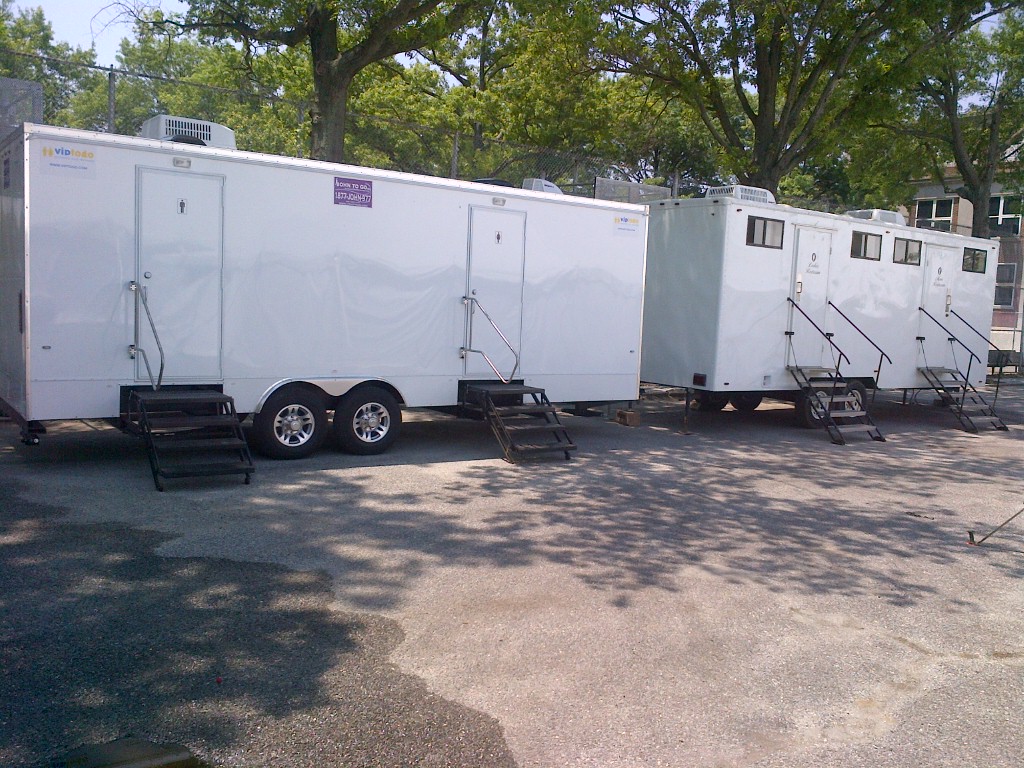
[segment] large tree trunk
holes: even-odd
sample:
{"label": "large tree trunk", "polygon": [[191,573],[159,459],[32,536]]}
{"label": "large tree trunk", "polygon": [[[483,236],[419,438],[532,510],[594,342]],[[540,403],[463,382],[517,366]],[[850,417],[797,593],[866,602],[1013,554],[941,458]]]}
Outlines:
{"label": "large tree trunk", "polygon": [[311,154],[314,159],[343,163],[348,96],[352,80],[357,70],[345,66],[339,49],[338,22],[337,12],[315,8],[310,10],[306,23],[308,35],[313,76],[313,90],[314,100],[311,117]]}
{"label": "large tree trunk", "polygon": [[766,160],[750,172],[738,174],[739,181],[746,185],[765,189],[777,196],[779,183],[788,170],[784,170],[779,166]]}
{"label": "large tree trunk", "polygon": [[323,75],[314,74],[314,92],[315,100],[312,108],[311,145],[311,156],[315,159],[337,162],[345,162],[345,141],[347,121],[347,103],[352,77],[349,73],[329,72]]}
{"label": "large tree trunk", "polygon": [[989,181],[980,185],[978,189],[971,191],[970,201],[973,205],[972,226],[972,236],[987,239],[990,235],[990,224],[988,212],[992,183]]}

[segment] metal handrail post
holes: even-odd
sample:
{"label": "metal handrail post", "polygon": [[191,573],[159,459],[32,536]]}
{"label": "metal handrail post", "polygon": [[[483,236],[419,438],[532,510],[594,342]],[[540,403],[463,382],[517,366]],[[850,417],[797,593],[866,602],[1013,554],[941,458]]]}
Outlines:
{"label": "metal handrail post", "polygon": [[879,352],[881,356],[879,364],[875,372],[875,389],[877,390],[883,359],[888,361],[891,366],[894,362],[891,359],[880,346],[876,343],[840,309],[829,299],[828,304],[859,333],[866,340]]}
{"label": "metal handrail post", "polygon": [[[1007,351],[1001,349],[994,344],[991,339],[986,337],[957,312],[951,308],[950,313],[959,319],[964,325],[987,343],[991,349],[1001,353]],[[1004,367],[1001,362],[997,367],[998,371],[996,381],[995,392],[992,402],[993,409],[997,403]]]}
{"label": "metal handrail post", "polygon": [[[134,280],[129,282],[128,288],[135,294],[135,342],[130,349],[130,353],[134,358],[134,354],[141,354],[149,379],[154,390],[159,390],[162,384],[162,380],[165,364],[165,357],[163,348],[149,307],[145,289]],[[160,364],[157,377],[154,379],[146,351],[140,344],[140,319],[139,308],[140,302],[145,312],[159,353]]]}
{"label": "metal handrail post", "polygon": [[[510,383],[514,378],[520,364],[520,355],[480,303],[476,297],[468,296],[463,296],[463,305],[475,305],[480,311],[514,356],[515,362],[513,369],[507,378],[502,375],[489,357],[484,351],[467,346],[461,349],[462,356],[470,352],[480,354],[497,377],[504,383]],[[473,323],[469,322],[469,335],[467,339],[467,344],[472,344],[471,332]]]}
{"label": "metal handrail post", "polygon": [[834,350],[839,353],[840,360],[845,359],[847,363],[851,362],[845,354],[832,340],[832,334],[827,333],[820,328],[799,306],[791,297],[787,297],[787,301],[803,315],[806,320],[818,331],[821,336],[825,338]]}

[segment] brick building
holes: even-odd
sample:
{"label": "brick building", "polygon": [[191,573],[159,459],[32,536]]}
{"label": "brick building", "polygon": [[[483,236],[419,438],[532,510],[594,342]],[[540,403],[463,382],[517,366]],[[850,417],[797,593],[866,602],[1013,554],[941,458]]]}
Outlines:
{"label": "brick building", "polygon": [[[991,340],[999,348],[1021,352],[1024,341],[1024,302],[1022,298],[1022,278],[1024,274],[1024,242],[1022,230],[1022,196],[1018,193],[1012,193],[995,184],[989,202],[990,236],[1001,241],[995,293],[993,300],[993,318]],[[946,190],[957,189],[960,185],[959,178],[947,178],[945,185],[921,184],[909,212],[911,225],[970,235],[974,208],[970,202]]]}

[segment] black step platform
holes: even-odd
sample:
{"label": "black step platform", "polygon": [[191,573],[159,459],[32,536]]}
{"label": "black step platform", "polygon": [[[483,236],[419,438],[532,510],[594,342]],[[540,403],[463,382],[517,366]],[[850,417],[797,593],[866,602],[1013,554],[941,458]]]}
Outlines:
{"label": "black step platform", "polygon": [[255,469],[250,451],[231,397],[217,391],[160,389],[132,391],[124,419],[127,429],[143,437],[146,443],[154,483],[159,491],[164,491],[163,479],[226,475],[243,475],[247,485]]}
{"label": "black step platform", "polygon": [[548,453],[562,453],[567,460],[577,447],[560,421],[556,408],[549,402],[544,389],[519,383],[495,383],[472,383],[465,387],[460,407],[464,414],[482,416],[490,425],[503,450],[505,459],[511,463],[525,457]]}

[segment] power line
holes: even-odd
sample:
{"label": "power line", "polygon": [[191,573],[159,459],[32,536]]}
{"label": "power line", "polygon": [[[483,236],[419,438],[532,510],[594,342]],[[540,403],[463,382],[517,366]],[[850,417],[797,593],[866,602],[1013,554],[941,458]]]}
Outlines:
{"label": "power line", "polygon": [[83,63],[40,54],[27,53],[5,48],[0,48],[0,53],[19,57],[33,59],[53,64],[72,66],[110,74],[144,79],[208,90],[233,95],[255,95],[275,101],[300,106],[306,106],[307,102],[290,99],[268,92],[257,92],[253,93],[240,89],[195,82],[162,75],[157,75],[117,68],[112,65],[108,67],[92,64]]}

